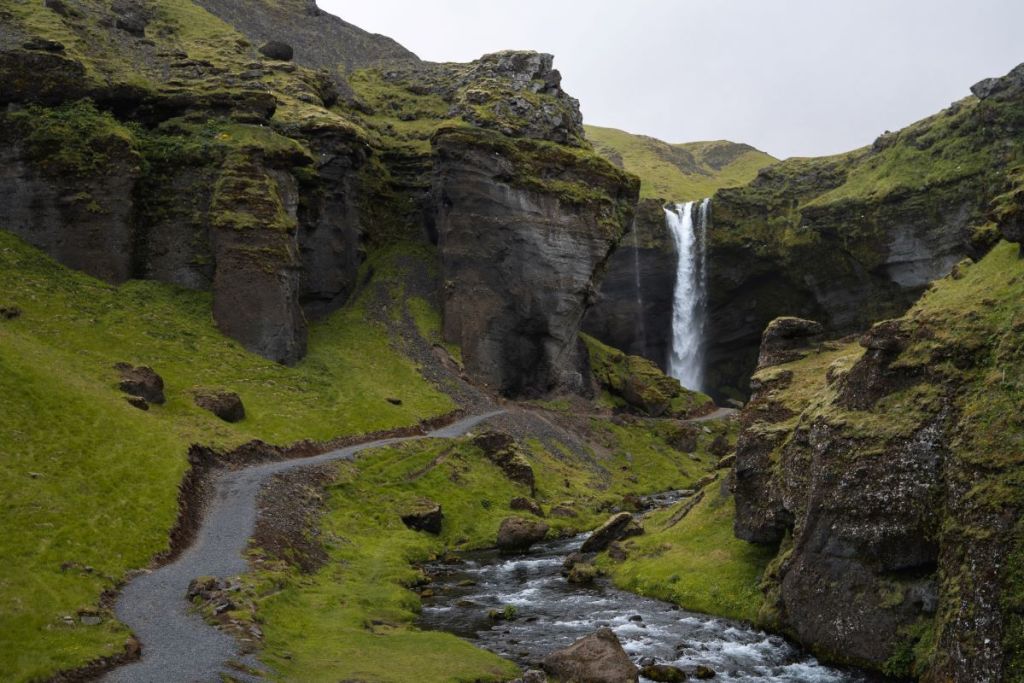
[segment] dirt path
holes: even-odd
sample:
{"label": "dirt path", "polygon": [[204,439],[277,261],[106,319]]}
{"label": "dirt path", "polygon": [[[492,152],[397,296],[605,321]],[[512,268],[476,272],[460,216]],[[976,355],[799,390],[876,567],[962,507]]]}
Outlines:
{"label": "dirt path", "polygon": [[116,616],[130,628],[143,645],[142,659],[109,672],[102,680],[111,683],[164,683],[220,681],[222,672],[242,681],[254,680],[229,664],[235,662],[259,669],[256,659],[242,657],[234,639],[205,623],[200,616],[190,612],[185,596],[190,581],[201,576],[229,577],[245,573],[249,567],[243,555],[253,531],[256,518],[256,497],[262,485],[273,475],[290,469],[352,458],[360,451],[423,438],[449,438],[463,435],[502,410],[467,418],[423,436],[384,439],[351,446],[317,456],[262,464],[240,470],[222,472],[215,482],[214,491],[193,544],[173,562],[149,573],[141,575],[127,584],[118,597],[115,607]]}

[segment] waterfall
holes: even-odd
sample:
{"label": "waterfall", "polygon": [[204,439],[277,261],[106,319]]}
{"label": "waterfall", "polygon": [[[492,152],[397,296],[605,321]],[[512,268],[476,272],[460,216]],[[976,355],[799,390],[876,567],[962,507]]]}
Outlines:
{"label": "waterfall", "polygon": [[[706,309],[707,257],[705,248],[707,227],[710,210],[710,199],[705,199],[699,203],[687,202],[665,208],[667,226],[676,244],[678,255],[677,275],[674,290],[672,324],[672,340],[667,373],[678,379],[687,388],[697,390],[701,388],[703,364],[703,337]],[[696,220],[693,213],[697,205]]]}

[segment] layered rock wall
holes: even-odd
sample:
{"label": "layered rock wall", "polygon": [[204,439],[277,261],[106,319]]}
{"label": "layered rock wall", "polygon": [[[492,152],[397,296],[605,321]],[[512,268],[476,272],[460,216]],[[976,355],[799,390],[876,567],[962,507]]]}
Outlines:
{"label": "layered rock wall", "polygon": [[[579,158],[545,142],[523,148],[499,134],[451,129],[435,136],[435,190],[438,206],[437,228],[444,283],[443,303],[445,340],[461,345],[467,372],[483,383],[508,395],[537,395],[558,389],[584,393],[590,388],[586,353],[578,334],[587,305],[592,302],[609,256],[630,222],[638,191],[638,182],[603,161],[587,157]],[[582,200],[573,192],[597,193]],[[557,174],[557,181],[544,180],[548,174]]]}

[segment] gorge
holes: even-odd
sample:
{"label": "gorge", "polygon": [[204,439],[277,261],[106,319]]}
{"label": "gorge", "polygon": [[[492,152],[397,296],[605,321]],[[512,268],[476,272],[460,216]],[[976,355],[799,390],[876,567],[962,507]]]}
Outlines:
{"label": "gorge", "polygon": [[723,140],[674,144],[585,123],[550,54],[498,51],[466,63],[433,63],[302,0],[18,0],[0,5],[0,619],[0,680],[554,681],[602,660],[606,675],[577,675],[579,683],[715,677],[719,680],[993,682],[1024,681],[1024,312],[1024,65],[981,83],[945,110],[843,155],[779,160],[748,145]]}

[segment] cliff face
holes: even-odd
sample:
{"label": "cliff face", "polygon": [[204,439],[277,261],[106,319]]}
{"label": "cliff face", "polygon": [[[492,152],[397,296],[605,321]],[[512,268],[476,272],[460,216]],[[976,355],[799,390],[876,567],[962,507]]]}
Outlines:
{"label": "cliff face", "polygon": [[609,261],[607,271],[594,304],[587,312],[583,325],[584,331],[611,346],[652,361],[665,370],[671,342],[673,297],[678,261],[675,243],[667,229],[661,200],[645,199],[639,203],[633,223]]}
{"label": "cliff face", "polygon": [[977,265],[961,264],[904,317],[875,325],[857,342],[821,342],[821,326],[790,319],[776,321],[766,330],[752,399],[743,414],[735,468],[736,534],[752,542],[780,544],[778,556],[766,575],[764,620],[827,656],[929,681],[1013,680],[1022,656],[1018,586],[1021,556],[1019,467],[1024,449],[1018,408],[1021,397],[1019,299],[1024,278],[1014,245],[1002,244]]}
{"label": "cliff face", "polygon": [[665,370],[672,339],[673,296],[678,264],[675,242],[668,230],[662,206],[667,202],[696,200],[709,196],[719,188],[745,184],[754,178],[757,170],[777,160],[747,145],[723,141],[670,144],[646,136],[634,135],[610,128],[587,126],[586,133],[598,154],[641,179],[641,198],[633,224],[610,261],[595,304],[588,312],[584,322],[586,332],[614,347],[649,359]]}
{"label": "cliff face", "polygon": [[[578,103],[562,91],[551,56],[528,52],[495,53],[469,64],[424,64],[391,40],[362,31],[304,1],[241,3],[225,0],[102,3],[70,0],[4,9],[0,45],[0,103],[8,105],[0,147],[0,188],[9,199],[0,209],[0,225],[69,265],[118,284],[130,278],[149,278],[213,292],[213,315],[220,329],[252,351],[290,365],[305,355],[306,321],[343,305],[356,287],[356,275],[368,249],[401,240],[438,242],[453,255],[483,220],[506,215],[515,237],[534,244],[502,280],[489,281],[495,296],[510,303],[506,310],[473,308],[475,314],[497,316],[493,329],[516,328],[521,336],[514,366],[528,378],[496,380],[494,360],[469,352],[471,371],[512,391],[582,386],[576,331],[590,292],[636,201],[633,181],[595,156],[584,139]],[[463,168],[452,160],[461,154],[449,144],[433,155],[429,138],[438,128],[452,125],[484,130],[512,151],[497,167],[468,138]],[[526,265],[538,267],[546,290],[533,298],[522,278],[534,275]],[[471,308],[452,303],[452,318],[465,319]],[[492,196],[479,202],[474,193],[489,181]],[[447,206],[436,205],[435,185],[453,202]],[[470,276],[446,256],[453,277]],[[568,269],[571,277],[554,276],[553,269]]]}
{"label": "cliff face", "polygon": [[756,362],[759,333],[773,317],[792,314],[820,321],[833,336],[865,329],[874,320],[899,314],[915,301],[930,281],[946,274],[962,257],[983,255],[997,236],[992,200],[1009,187],[1009,173],[1022,158],[1021,133],[1024,128],[1024,90],[1012,75],[993,81],[1005,85],[985,99],[967,98],[941,113],[898,132],[884,134],[872,146],[843,155],[818,159],[791,159],[765,169],[746,187],[720,190],[713,198],[713,226],[709,234],[710,298],[708,384],[720,394],[741,394]]}
{"label": "cliff face", "polygon": [[537,395],[553,390],[590,391],[587,354],[578,335],[584,311],[593,298],[610,253],[629,224],[637,196],[637,182],[605,162],[545,143],[518,144],[499,134],[448,129],[435,136],[435,189],[440,207],[437,224],[444,282],[444,338],[461,346],[467,371],[484,383],[509,395]]}

